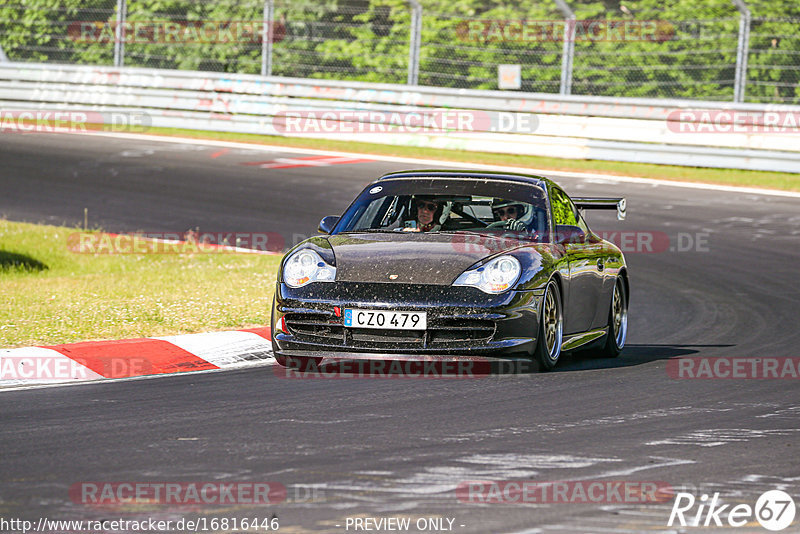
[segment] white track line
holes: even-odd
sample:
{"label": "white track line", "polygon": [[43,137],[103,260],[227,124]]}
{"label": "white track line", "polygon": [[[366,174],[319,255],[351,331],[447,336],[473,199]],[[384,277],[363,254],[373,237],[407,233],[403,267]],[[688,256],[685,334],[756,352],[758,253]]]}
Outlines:
{"label": "white track line", "polygon": [[446,167],[506,172],[528,173],[553,177],[571,177],[616,182],[635,183],[746,194],[766,195],[793,198],[800,198],[800,192],[702,183],[673,181],[667,180],[597,173],[559,171],[509,166],[457,162],[440,160],[388,156],[280,146],[238,142],[186,138],[167,136],[96,132],[88,133],[68,132],[74,135],[87,135],[125,139],[219,147],[258,150],[269,152],[280,152],[348,157],[386,162],[394,162],[428,166],[437,168]]}

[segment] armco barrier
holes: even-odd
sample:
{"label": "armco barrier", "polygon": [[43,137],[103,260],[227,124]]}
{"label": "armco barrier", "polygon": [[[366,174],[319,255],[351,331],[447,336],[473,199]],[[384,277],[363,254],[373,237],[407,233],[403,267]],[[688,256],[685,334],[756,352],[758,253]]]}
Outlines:
{"label": "armco barrier", "polygon": [[18,63],[0,63],[0,110],[71,109],[90,111],[121,111],[147,113],[153,126],[274,135],[289,135],[272,122],[281,113],[314,110],[353,110],[409,113],[440,109],[503,112],[515,122],[523,115],[536,115],[536,129],[525,133],[502,133],[495,131],[463,131],[378,134],[372,133],[313,133],[309,137],[528,155],[791,172],[800,172],[800,128],[790,123],[779,132],[693,133],[677,132],[673,120],[679,110],[706,110],[711,113],[730,112],[752,113],[777,112],[800,118],[800,106],[785,106],[678,100],[614,99],[605,97],[566,96],[513,92],[460,90],[415,86],[269,77],[250,75],[148,69]]}

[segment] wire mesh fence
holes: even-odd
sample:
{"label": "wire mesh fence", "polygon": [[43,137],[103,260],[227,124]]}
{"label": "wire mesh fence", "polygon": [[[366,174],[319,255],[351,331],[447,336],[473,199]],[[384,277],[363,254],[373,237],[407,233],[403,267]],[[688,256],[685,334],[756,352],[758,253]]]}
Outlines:
{"label": "wire mesh fence", "polygon": [[83,24],[88,25],[99,21],[114,22],[116,18],[116,0],[91,0],[83,2],[72,0],[57,2],[30,2],[26,0],[0,0],[0,45],[9,61],[49,62],[58,63],[82,63],[104,65],[113,65],[114,47],[114,40],[97,46],[86,47],[77,43],[73,33]]}
{"label": "wire mesh fence", "polygon": [[800,104],[800,6],[798,6],[794,18],[753,17],[749,43],[746,94],[745,99],[752,102]]}
{"label": "wire mesh fence", "polygon": [[800,5],[791,0],[753,0],[735,5],[740,0],[627,0],[548,0],[528,4],[483,0],[421,0],[421,17],[416,23],[415,0],[60,0],[0,0],[0,60],[128,66],[377,82],[474,89],[505,89],[548,93],[632,97],[741,101],[800,104]]}
{"label": "wire mesh fence", "polygon": [[737,49],[737,16],[713,19],[676,21],[651,20],[646,23],[651,30],[644,39],[635,34],[624,40],[576,41],[573,77],[573,94],[602,94],[610,96],[661,97],[725,100],[733,100]]}
{"label": "wire mesh fence", "polygon": [[366,1],[331,2],[280,0],[275,2],[276,27],[281,35],[273,41],[273,75],[346,80],[357,80],[381,83],[405,83],[407,79],[411,16],[408,3],[401,2],[390,5]]}
{"label": "wire mesh fence", "polygon": [[123,64],[127,66],[241,73],[259,73],[261,68],[262,38],[264,29],[262,0],[202,0],[157,2],[144,0],[126,0]]}
{"label": "wire mesh fence", "polygon": [[525,91],[558,93],[560,89],[562,65],[562,39],[559,28],[565,26],[554,4],[550,1],[539,3],[523,11],[516,7],[496,8],[469,17],[451,13],[424,13],[420,65],[420,82],[425,85],[474,89],[499,89],[498,65],[520,65],[519,89]]}

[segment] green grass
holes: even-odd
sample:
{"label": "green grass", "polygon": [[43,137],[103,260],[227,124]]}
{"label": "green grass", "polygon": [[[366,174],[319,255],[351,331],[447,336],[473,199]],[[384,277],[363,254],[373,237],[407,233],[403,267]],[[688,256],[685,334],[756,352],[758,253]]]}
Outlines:
{"label": "green grass", "polygon": [[267,326],[280,256],[249,254],[80,254],[67,250],[67,237],[79,229],[12,222],[0,220],[0,323],[0,348],[74,342],[90,340],[130,338]]}
{"label": "green grass", "polygon": [[578,160],[533,156],[523,156],[418,147],[397,146],[323,139],[295,138],[221,132],[212,132],[167,128],[150,128],[148,134],[242,142],[273,145],[402,157],[408,157],[467,163],[491,164],[548,170],[603,173],[611,175],[632,176],[678,181],[765,188],[800,192],[800,174],[729,169],[718,169],[592,160]]}

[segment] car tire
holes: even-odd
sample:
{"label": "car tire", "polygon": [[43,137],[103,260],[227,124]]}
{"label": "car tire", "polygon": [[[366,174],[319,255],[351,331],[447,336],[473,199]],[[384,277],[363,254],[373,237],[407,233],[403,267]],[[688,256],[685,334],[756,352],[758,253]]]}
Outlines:
{"label": "car tire", "polygon": [[605,358],[616,358],[621,352],[625,344],[627,333],[628,303],[623,280],[618,277],[615,282],[615,286],[612,295],[609,312],[608,330],[604,347],[599,351],[598,356]]}
{"label": "car tire", "polygon": [[556,366],[561,352],[561,345],[563,337],[563,310],[560,293],[557,283],[551,280],[546,288],[541,307],[536,348],[534,352],[534,359],[538,362],[540,371],[550,371]]}
{"label": "car tire", "polygon": [[274,338],[275,324],[275,320],[276,298],[277,297],[273,296],[273,302],[271,311],[270,324],[270,337],[273,354],[278,364],[279,364],[285,367],[285,358],[277,355],[278,351],[278,346]]}
{"label": "car tire", "polygon": [[297,372],[317,373],[324,358],[318,357],[292,356],[277,356],[276,361],[283,367],[291,370]]}

